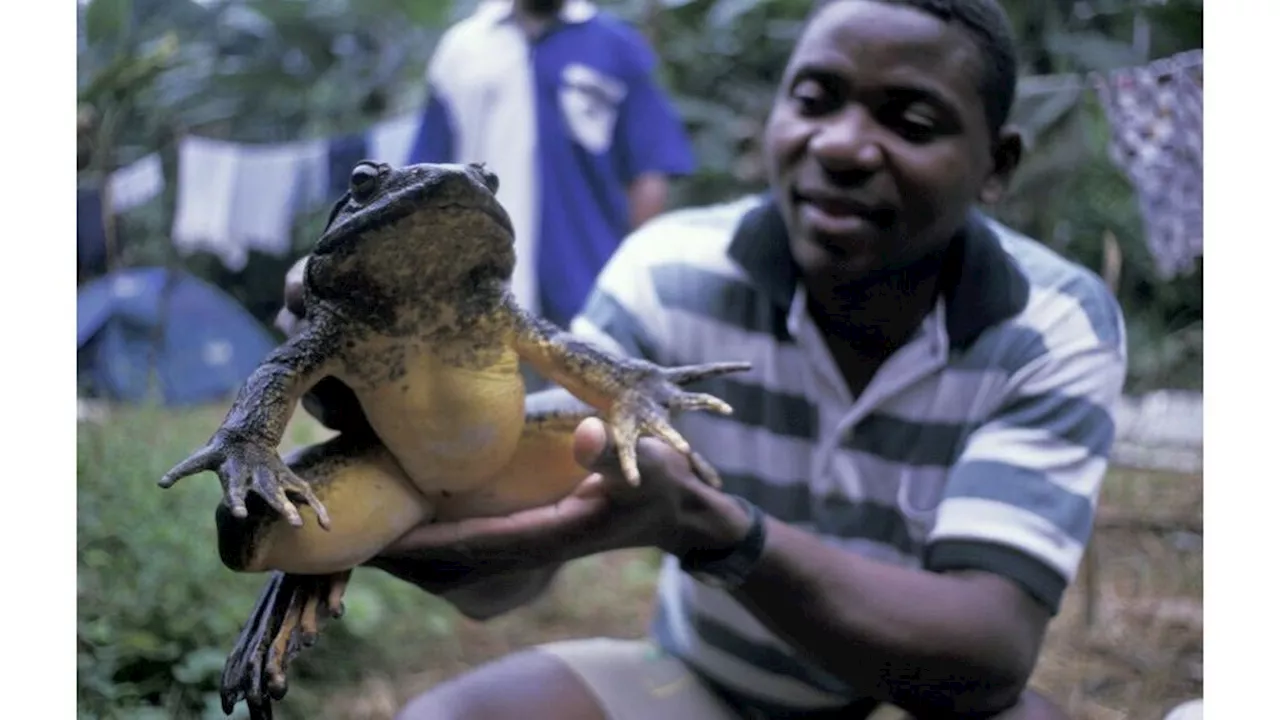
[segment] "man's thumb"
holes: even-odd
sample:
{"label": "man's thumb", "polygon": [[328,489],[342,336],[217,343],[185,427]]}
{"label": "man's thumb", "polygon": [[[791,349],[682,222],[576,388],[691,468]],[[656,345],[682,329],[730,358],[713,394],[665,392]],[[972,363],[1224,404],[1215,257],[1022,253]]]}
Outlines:
{"label": "man's thumb", "polygon": [[575,432],[573,446],[575,461],[585,469],[602,473],[617,472],[619,463],[617,459],[615,447],[603,421],[597,418],[588,418],[579,425]]}

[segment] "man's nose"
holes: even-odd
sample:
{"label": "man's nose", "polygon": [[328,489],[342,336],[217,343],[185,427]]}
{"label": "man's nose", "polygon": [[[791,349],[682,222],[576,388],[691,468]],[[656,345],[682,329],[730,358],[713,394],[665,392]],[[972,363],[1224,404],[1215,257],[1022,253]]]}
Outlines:
{"label": "man's nose", "polygon": [[881,168],[884,162],[884,153],[881,143],[881,128],[869,112],[861,106],[851,106],[843,112],[829,118],[810,140],[810,151],[823,166],[832,172],[873,172]]}

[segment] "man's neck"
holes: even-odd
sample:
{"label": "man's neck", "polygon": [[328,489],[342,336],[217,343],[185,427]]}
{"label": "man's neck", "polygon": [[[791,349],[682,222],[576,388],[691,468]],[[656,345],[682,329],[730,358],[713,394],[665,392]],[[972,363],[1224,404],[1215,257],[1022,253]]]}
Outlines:
{"label": "man's neck", "polygon": [[525,3],[517,1],[513,7],[513,17],[519,26],[529,38],[536,38],[543,34],[555,21],[563,7],[563,3],[549,4],[544,7],[531,6]]}
{"label": "man's neck", "polygon": [[884,273],[874,278],[856,282],[844,282],[830,278],[805,278],[808,310],[833,351],[866,362],[882,361],[907,342],[936,304],[941,287],[940,279],[945,257],[945,253],[937,253],[902,268]]}

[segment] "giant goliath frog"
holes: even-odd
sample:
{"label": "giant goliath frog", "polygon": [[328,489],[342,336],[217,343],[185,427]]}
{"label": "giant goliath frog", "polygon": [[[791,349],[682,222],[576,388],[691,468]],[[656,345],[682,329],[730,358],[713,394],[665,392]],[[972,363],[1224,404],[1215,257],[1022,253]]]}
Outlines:
{"label": "giant goliath frog", "polygon": [[[420,523],[496,515],[555,501],[566,495],[588,474],[572,460],[573,432],[581,420],[596,414],[609,424],[626,479],[639,483],[635,448],[641,434],[655,435],[685,454],[703,481],[718,485],[719,478],[668,422],[670,413],[691,410],[731,413],[729,406],[714,396],[682,390],[689,382],[750,368],[745,362],[667,368],[607,354],[519,307],[506,287],[515,263],[512,224],[495,196],[499,179],[481,165],[420,164],[399,168],[363,160],[354,167],[348,192],[339,200],[302,270],[306,320],[246,381],[211,440],[160,479],[162,488],[204,471],[216,472],[224,492],[215,516],[221,561],[237,572],[269,572],[269,579],[226,664],[221,695],[226,713],[245,698],[254,717],[270,717],[270,701],[285,693],[285,664],[300,648],[315,641],[319,617],[337,614],[350,572]],[[283,461],[276,449],[299,400],[321,381],[349,388],[363,416],[330,440],[299,450]],[[521,360],[569,392],[526,397]]]}

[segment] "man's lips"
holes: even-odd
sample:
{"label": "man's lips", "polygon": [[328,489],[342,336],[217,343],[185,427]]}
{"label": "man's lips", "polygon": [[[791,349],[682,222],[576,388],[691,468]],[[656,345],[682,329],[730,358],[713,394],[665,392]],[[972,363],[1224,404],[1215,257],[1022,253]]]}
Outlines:
{"label": "man's lips", "polygon": [[797,191],[793,196],[795,206],[802,218],[816,230],[834,235],[859,234],[870,229],[882,231],[890,227],[894,219],[893,209],[844,196],[829,193]]}

